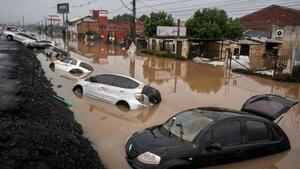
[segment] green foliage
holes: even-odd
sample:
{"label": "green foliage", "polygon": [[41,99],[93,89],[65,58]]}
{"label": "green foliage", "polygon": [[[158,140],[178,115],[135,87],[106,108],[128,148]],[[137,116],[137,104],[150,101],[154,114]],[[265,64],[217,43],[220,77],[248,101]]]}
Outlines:
{"label": "green foliage", "polygon": [[175,58],[175,54],[172,53],[167,51],[158,51],[152,50],[145,49],[141,50],[141,53],[148,54],[148,55],[152,55],[160,57],[173,58]]}
{"label": "green foliage", "polygon": [[148,16],[144,14],[145,15],[140,16],[139,19],[139,20],[145,22],[148,18],[149,20],[149,16]]}
{"label": "green foliage", "polygon": [[188,34],[193,37],[202,38],[237,38],[242,36],[242,31],[243,33],[244,28],[240,23],[238,19],[235,19],[229,18],[225,11],[214,8],[215,9],[213,9],[206,8],[201,11],[202,10],[197,10],[191,18],[187,20],[187,23],[186,23]]}
{"label": "green foliage", "polygon": [[167,14],[167,13],[163,11],[158,11],[160,12],[151,12],[150,16],[146,18],[144,22],[145,30],[146,35],[151,37],[156,35],[156,30],[157,26],[174,26],[175,24],[174,19],[171,14]]}
{"label": "green foliage", "polygon": [[132,15],[131,14],[124,13],[124,14],[115,16],[111,19],[114,21],[130,21],[132,19]]}

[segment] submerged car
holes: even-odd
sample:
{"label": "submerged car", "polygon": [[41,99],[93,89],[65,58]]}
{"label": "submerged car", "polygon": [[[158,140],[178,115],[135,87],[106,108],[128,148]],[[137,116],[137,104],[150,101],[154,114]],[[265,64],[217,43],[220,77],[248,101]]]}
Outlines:
{"label": "submerged car", "polygon": [[61,70],[65,72],[74,73],[80,73],[78,74],[86,73],[90,73],[94,70],[92,66],[87,63],[83,61],[78,59],[72,58],[68,57],[70,58],[65,58],[58,60],[53,61],[49,66],[52,69],[57,70],[55,69]]}
{"label": "submerged car", "polygon": [[58,47],[54,46],[51,46],[49,47],[44,50],[44,54],[48,57],[51,57],[56,59],[60,59],[68,57],[70,57],[70,55],[64,50]]}
{"label": "submerged car", "polygon": [[125,147],[127,156],[127,160],[133,168],[144,169],[160,168],[163,169],[173,169],[196,168],[220,164],[252,158],[280,152],[290,149],[290,143],[288,137],[280,127],[273,121],[279,118],[282,114],[286,113],[289,109],[299,102],[290,98],[273,95],[258,95],[247,100],[240,111],[223,108],[210,107],[196,108],[184,111],[176,115],[168,120],[163,124],[151,127],[133,134],[128,140]]}
{"label": "submerged car", "polygon": [[73,91],[80,93],[83,95],[89,96],[109,103],[116,104],[123,104],[128,105],[129,109],[134,110],[150,106],[157,104],[161,102],[161,96],[158,90],[135,79],[130,77],[116,74],[100,74],[102,75],[92,76],[84,80],[81,80],[74,86]]}
{"label": "submerged car", "polygon": [[41,40],[35,43],[29,43],[27,46],[32,49],[44,49],[48,48],[52,46],[56,46],[56,43],[53,41],[45,40]]}

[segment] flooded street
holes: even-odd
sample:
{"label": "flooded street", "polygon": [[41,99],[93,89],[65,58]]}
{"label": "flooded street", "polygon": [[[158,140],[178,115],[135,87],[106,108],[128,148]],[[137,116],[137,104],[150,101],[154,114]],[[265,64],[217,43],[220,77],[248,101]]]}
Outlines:
{"label": "flooded street", "polygon": [[[109,104],[87,97],[80,98],[75,96],[71,90],[79,77],[75,76],[59,71],[51,71],[46,57],[42,53],[38,54],[38,59],[40,60],[48,78],[52,82],[54,90],[62,97],[72,104],[71,110],[75,113],[75,118],[82,126],[84,131],[84,135],[92,142],[94,147],[100,155],[105,166],[109,169],[128,169],[132,168],[126,163],[124,146],[127,138],[133,133],[147,127],[162,123],[174,115],[181,111],[195,107],[208,106],[216,106],[232,108],[239,110],[245,101],[253,95],[269,93],[300,99],[300,85],[298,84],[277,82],[256,77],[234,74],[220,67],[195,63],[191,61],[178,61],[171,59],[143,56],[138,56],[134,58],[125,57],[126,51],[116,47],[96,43],[87,45],[83,42],[71,42],[71,57],[78,58],[91,64],[95,69],[92,75],[104,73],[114,73],[128,75],[146,83],[150,83],[154,87],[160,91],[162,96],[162,102],[156,106],[135,111],[130,111],[123,107],[119,107]],[[208,167],[212,169],[231,169],[240,168],[245,169],[256,168],[273,169],[277,168],[282,169],[293,169],[300,168],[299,155],[300,157],[300,106],[298,105],[289,111],[279,123],[290,139],[292,148],[288,151],[283,153],[246,161],[219,166]]]}

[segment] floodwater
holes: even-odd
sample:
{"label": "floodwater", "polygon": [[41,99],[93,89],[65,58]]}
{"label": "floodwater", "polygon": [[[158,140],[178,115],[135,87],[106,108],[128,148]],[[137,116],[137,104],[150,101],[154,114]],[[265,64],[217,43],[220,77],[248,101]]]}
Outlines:
{"label": "floodwater", "polygon": [[[95,70],[92,75],[103,73],[115,73],[127,75],[133,77],[146,83],[149,83],[160,91],[162,95],[162,102],[156,106],[136,111],[130,111],[123,107],[119,107],[86,97],[76,97],[71,90],[79,77],[74,77],[67,73],[56,71],[51,71],[49,67],[49,62],[43,54],[38,54],[38,57],[42,64],[48,78],[52,81],[54,89],[58,95],[63,97],[73,105],[70,109],[74,112],[75,118],[83,127],[84,134],[92,143],[105,165],[109,169],[131,169],[125,159],[125,152],[124,147],[126,139],[133,133],[137,131],[153,125],[160,124],[179,112],[189,108],[205,106],[218,106],[239,109],[246,100],[253,95],[269,93],[300,99],[300,84],[276,82],[252,76],[248,76],[230,73],[221,67],[194,63],[190,61],[176,61],[171,59],[143,56],[138,56],[134,58],[126,57],[126,51],[116,47],[97,43],[89,44],[74,41],[76,42],[70,42],[71,48],[71,56],[85,61],[91,64]],[[292,148],[286,152],[261,158],[219,166],[208,167],[214,169],[233,169],[237,168],[248,169],[293,169],[300,168],[300,163],[299,159],[300,153],[300,106],[296,106],[283,117],[279,124],[287,134],[290,139]]]}

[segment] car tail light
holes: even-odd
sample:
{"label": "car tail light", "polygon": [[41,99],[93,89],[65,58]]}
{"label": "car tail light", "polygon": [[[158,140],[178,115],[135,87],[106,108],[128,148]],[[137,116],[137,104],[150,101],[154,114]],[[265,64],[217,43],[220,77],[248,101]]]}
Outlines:
{"label": "car tail light", "polygon": [[144,101],[144,95],[140,93],[136,93],[134,94],[136,99],[140,102],[143,103]]}

